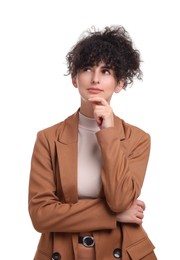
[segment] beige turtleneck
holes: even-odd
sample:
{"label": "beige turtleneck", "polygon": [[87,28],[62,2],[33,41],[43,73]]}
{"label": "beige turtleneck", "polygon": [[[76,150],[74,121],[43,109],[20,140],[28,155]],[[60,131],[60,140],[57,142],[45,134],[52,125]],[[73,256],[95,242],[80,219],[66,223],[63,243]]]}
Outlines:
{"label": "beige turtleneck", "polygon": [[78,140],[78,195],[79,199],[91,199],[99,197],[101,189],[102,184],[100,174],[102,162],[100,149],[97,141],[95,133],[100,130],[94,118],[89,118],[79,113],[79,117]]}

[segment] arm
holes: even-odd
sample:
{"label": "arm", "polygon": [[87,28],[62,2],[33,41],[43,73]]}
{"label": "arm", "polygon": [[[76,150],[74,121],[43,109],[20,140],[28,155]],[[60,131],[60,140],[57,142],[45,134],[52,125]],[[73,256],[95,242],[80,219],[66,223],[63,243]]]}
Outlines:
{"label": "arm", "polygon": [[52,153],[53,148],[51,149],[48,141],[43,132],[40,132],[37,137],[32,157],[29,187],[29,212],[35,229],[41,233],[48,232],[83,232],[91,230],[112,229],[116,227],[116,215],[111,212],[105,200],[100,199],[88,200],[81,200],[74,204],[70,204],[64,203],[62,193],[62,200],[59,199],[56,194],[56,185],[54,179],[53,163],[52,163],[54,156]]}
{"label": "arm", "polygon": [[150,146],[150,136],[145,133],[138,134],[133,137],[132,144],[128,144],[128,151],[125,143],[119,140],[119,133],[117,133],[117,129],[114,127],[106,128],[102,130],[97,133],[97,138],[101,148],[103,160],[102,180],[104,189],[106,200],[109,206],[113,212],[119,213],[129,208],[133,201],[135,201],[140,195],[141,190],[144,179],[145,174],[149,156]]}
{"label": "arm", "polygon": [[114,122],[114,118],[112,109],[109,104],[104,98],[98,97],[94,97],[89,99],[92,104],[94,111],[94,117],[102,130],[96,133],[97,139],[101,149],[102,156],[103,162],[102,179],[105,197],[108,204],[112,211],[117,213],[122,212],[129,208],[133,201],[134,201],[139,197],[141,190],[144,178],[149,157],[150,147],[150,136],[144,132],[140,130],[134,128],[133,133],[129,134],[128,139],[124,141],[120,141],[120,134],[115,126]]}

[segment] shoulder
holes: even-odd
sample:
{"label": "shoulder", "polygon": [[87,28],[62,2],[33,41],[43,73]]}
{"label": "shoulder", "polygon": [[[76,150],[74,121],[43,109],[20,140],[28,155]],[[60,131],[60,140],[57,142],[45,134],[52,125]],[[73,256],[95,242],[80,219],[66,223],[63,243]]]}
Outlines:
{"label": "shoulder", "polygon": [[150,134],[144,130],[139,127],[129,123],[122,119],[116,116],[116,120],[120,123],[117,123],[121,126],[120,128],[123,133],[124,139],[127,140],[134,142],[137,142],[141,140],[148,140],[146,141],[150,142]]}
{"label": "shoulder", "polygon": [[61,130],[63,127],[65,120],[62,121],[57,123],[46,128],[39,130],[37,134],[38,136],[41,135],[50,136],[54,136],[58,135],[61,131]]}
{"label": "shoulder", "polygon": [[38,137],[40,138],[44,136],[47,140],[56,140],[61,136],[63,132],[65,127],[67,127],[67,126],[71,121],[73,124],[73,120],[75,120],[77,113],[73,113],[75,114],[71,115],[58,123],[57,123],[46,128],[42,129],[38,131],[37,136]]}
{"label": "shoulder", "polygon": [[123,120],[119,118],[121,126],[122,126],[124,137],[125,138],[121,139],[121,143],[128,155],[134,156],[134,154],[139,155],[143,154],[149,156],[151,144],[151,141],[150,134],[148,133],[144,130],[132,124],[128,123]]}
{"label": "shoulder", "polygon": [[125,133],[127,137],[131,135],[144,136],[150,136],[150,134],[144,130],[139,127],[126,122],[123,120],[122,119],[122,123],[124,128]]}

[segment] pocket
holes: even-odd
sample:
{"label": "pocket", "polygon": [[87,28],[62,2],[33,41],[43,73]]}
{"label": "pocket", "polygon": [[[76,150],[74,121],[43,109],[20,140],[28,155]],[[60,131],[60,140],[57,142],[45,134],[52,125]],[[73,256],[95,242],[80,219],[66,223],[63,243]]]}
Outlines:
{"label": "pocket", "polygon": [[[146,237],[130,246],[126,249],[128,253],[132,260],[139,260],[143,258],[152,252],[153,252],[153,251],[155,247],[154,246],[150,240],[150,239]],[[151,260],[153,260],[157,259],[155,258],[153,259]]]}

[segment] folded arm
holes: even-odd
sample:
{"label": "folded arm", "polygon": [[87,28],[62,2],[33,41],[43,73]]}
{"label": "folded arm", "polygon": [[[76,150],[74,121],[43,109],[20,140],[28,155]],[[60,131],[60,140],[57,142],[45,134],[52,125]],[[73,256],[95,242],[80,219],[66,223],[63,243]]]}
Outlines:
{"label": "folded arm", "polygon": [[109,208],[105,200],[103,199],[81,200],[71,204],[64,202],[63,195],[61,200],[56,194],[55,173],[52,166],[52,155],[50,151],[50,146],[45,136],[42,132],[38,134],[32,157],[29,187],[29,211],[31,219],[35,229],[41,233],[46,232],[83,232],[91,230],[112,229],[116,227],[116,216]]}
{"label": "folded arm", "polygon": [[105,197],[108,204],[112,211],[118,213],[122,212],[128,209],[132,204],[140,195],[148,161],[150,148],[150,136],[144,132],[138,131],[134,135],[130,140],[121,141],[115,127],[107,128],[97,132],[97,139],[99,144],[101,148],[103,163],[102,175],[102,179]]}

